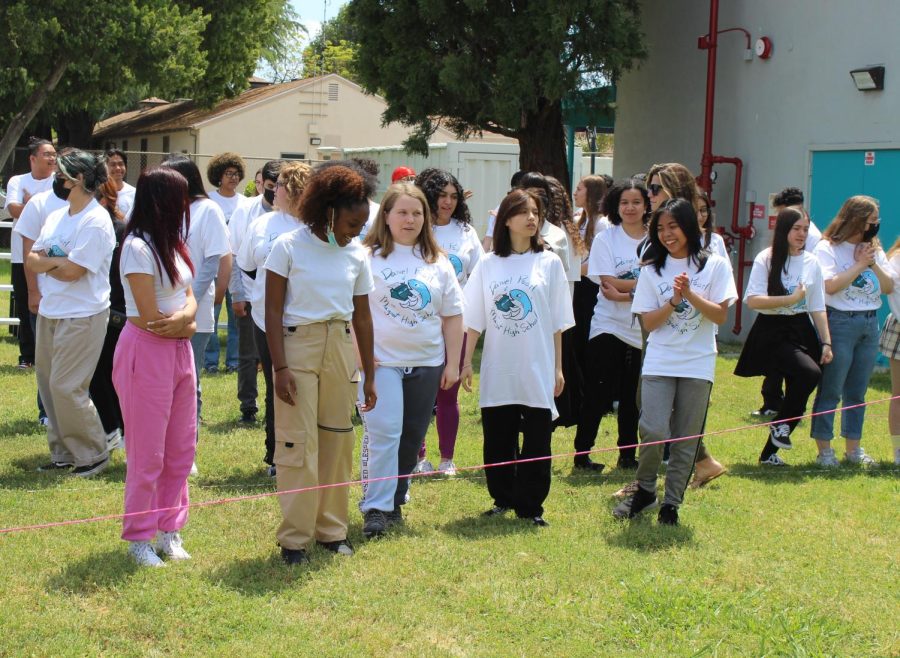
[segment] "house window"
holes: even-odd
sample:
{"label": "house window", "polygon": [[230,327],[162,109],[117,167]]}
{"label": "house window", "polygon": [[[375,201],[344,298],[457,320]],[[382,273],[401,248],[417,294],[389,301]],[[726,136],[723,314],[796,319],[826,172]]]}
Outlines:
{"label": "house window", "polygon": [[339,85],[336,83],[329,83],[328,88],[328,101],[338,101],[338,93]]}
{"label": "house window", "polygon": [[143,137],[140,141],[140,150],[141,154],[140,159],[140,170],[142,171],[146,168],[148,163],[146,153],[148,150],[148,139]]}
{"label": "house window", "polygon": [[282,152],[280,155],[281,158],[287,160],[294,160],[292,161],[301,160],[306,160],[306,154],[297,152]]}
{"label": "house window", "polygon": [[162,141],[162,153],[168,154],[170,150],[170,136],[163,136]]}

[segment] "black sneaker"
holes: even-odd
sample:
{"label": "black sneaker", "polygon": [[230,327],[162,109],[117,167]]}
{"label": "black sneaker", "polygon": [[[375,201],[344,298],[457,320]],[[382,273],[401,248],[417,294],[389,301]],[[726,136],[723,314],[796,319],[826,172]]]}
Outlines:
{"label": "black sneaker", "polygon": [[282,547],[281,550],[281,559],[289,566],[302,565],[309,564],[309,559],[305,549],[290,549]]}
{"label": "black sneaker", "polygon": [[540,514],[529,519],[533,525],[540,527],[548,527],[549,524]]}
{"label": "black sneaker", "polygon": [[786,423],[778,423],[770,426],[769,435],[771,442],[780,449],[788,450],[792,448],[792,443],[790,438],[791,430],[790,426]]}
{"label": "black sneaker", "polygon": [[256,412],[242,412],[241,418],[239,419],[239,423],[246,425],[255,425],[257,422],[257,416]]}
{"label": "black sneaker", "polygon": [[617,462],[617,468],[623,470],[636,470],[638,466],[638,462],[636,458],[632,456],[620,455]]}
{"label": "black sneaker", "polygon": [[389,512],[385,513],[385,517],[387,522],[387,529],[395,526],[402,526],[404,523],[404,521],[402,513],[402,509],[399,507]]}
{"label": "black sneaker", "polygon": [[74,465],[73,463],[61,462],[51,462],[38,467],[37,470],[39,472],[47,472],[61,470],[66,470],[71,469]]}
{"label": "black sneaker", "polygon": [[676,506],[669,504],[662,504],[658,513],[658,523],[662,525],[667,525],[674,526],[678,525],[678,509]]}
{"label": "black sneaker", "polygon": [[605,466],[604,464],[594,462],[586,455],[575,456],[574,463],[574,468],[577,469],[592,471],[598,474],[604,470]]}
{"label": "black sneaker", "polygon": [[752,411],[749,415],[753,418],[760,419],[765,419],[772,418],[778,414],[777,410],[768,408],[764,406],[757,410]]}
{"label": "black sneaker", "polygon": [[348,556],[352,556],[354,553],[353,547],[347,539],[337,541],[327,542],[316,541],[318,545],[331,552],[339,555]]}
{"label": "black sneaker", "polygon": [[501,516],[507,513],[511,508],[506,507],[497,505],[494,505],[493,507],[486,511],[481,515],[489,517]]}
{"label": "black sneaker", "polygon": [[658,507],[658,500],[656,494],[647,491],[638,486],[637,492],[633,495],[627,498],[614,508],[612,514],[617,519],[631,519],[643,512]]}
{"label": "black sneaker", "polygon": [[364,513],[364,518],[363,533],[366,539],[376,537],[382,534],[387,530],[388,524],[388,520],[385,512],[375,509],[371,509]]}
{"label": "black sneaker", "polygon": [[266,469],[266,475],[270,477],[276,477],[276,471],[277,471],[276,467],[273,463],[272,465],[268,465]]}
{"label": "black sneaker", "polygon": [[105,470],[109,464],[109,456],[98,462],[88,465],[73,468],[70,474],[76,477],[88,478],[98,474]]}

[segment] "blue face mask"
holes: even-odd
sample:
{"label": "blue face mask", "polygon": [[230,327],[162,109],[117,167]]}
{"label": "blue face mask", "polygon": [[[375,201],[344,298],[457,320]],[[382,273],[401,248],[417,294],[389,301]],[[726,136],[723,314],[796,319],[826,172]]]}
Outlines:
{"label": "blue face mask", "polygon": [[329,244],[336,247],[340,247],[336,239],[334,232],[330,227],[326,234],[327,240]]}

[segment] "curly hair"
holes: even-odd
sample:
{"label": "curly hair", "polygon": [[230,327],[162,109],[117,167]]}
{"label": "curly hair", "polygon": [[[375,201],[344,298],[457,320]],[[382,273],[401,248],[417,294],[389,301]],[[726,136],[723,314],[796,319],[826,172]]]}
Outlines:
{"label": "curly hair", "polygon": [[596,222],[601,215],[602,203],[609,187],[603,177],[598,175],[587,175],[582,178],[580,182],[585,188],[585,206],[577,224],[579,231],[584,230],[584,241],[587,251],[591,247],[595,234]]}
{"label": "curly hair", "polygon": [[586,246],[579,229],[573,220],[573,212],[568,192],[559,180],[551,176],[545,176],[551,195],[551,207],[547,219],[553,224],[565,230],[576,253],[582,256],[586,255],[589,250]]}
{"label": "curly hair", "polygon": [[109,179],[100,185],[95,193],[95,198],[108,212],[112,220],[122,221],[124,216],[117,206],[118,192],[115,183]]}
{"label": "curly hair", "polygon": [[629,178],[621,181],[609,188],[603,199],[601,207],[603,213],[612,225],[619,225],[623,222],[619,212],[619,206],[622,195],[629,190],[636,190],[640,193],[644,203],[645,209],[643,217],[643,221],[645,225],[649,222],[651,211],[650,212],[651,205],[646,187],[639,181],[633,178]]}
{"label": "curly hair", "polygon": [[221,185],[224,172],[229,168],[236,168],[242,181],[245,176],[246,165],[243,159],[239,154],[232,152],[223,152],[212,157],[207,168],[207,178],[210,183],[217,188]]}
{"label": "curly hair", "polygon": [[315,232],[327,232],[329,222],[336,211],[356,208],[361,205],[368,205],[370,186],[363,175],[354,168],[335,164],[315,168],[309,177],[298,207],[298,217]]}
{"label": "curly hair", "polygon": [[393,251],[395,243],[390,228],[387,224],[387,218],[398,200],[402,197],[407,196],[421,203],[425,221],[416,242],[419,253],[426,263],[434,263],[443,252],[435,239],[431,226],[430,212],[426,198],[421,189],[409,182],[394,183],[389,187],[382,200],[377,218],[366,236],[364,244],[371,249],[373,255],[378,249],[378,255],[386,259]]}
{"label": "curly hair", "polygon": [[288,211],[290,215],[299,216],[299,208],[304,190],[312,172],[311,167],[304,163],[295,161],[291,161],[286,163],[281,167],[278,178],[282,183],[288,198],[290,208],[282,209]]}
{"label": "curly hair", "polygon": [[449,185],[453,185],[457,193],[457,204],[452,217],[462,224],[469,225],[472,220],[470,212],[465,201],[464,189],[454,175],[444,170],[429,168],[417,176],[415,183],[424,193],[430,209],[433,221],[436,221],[438,213],[438,200],[442,191]]}
{"label": "curly hair", "polygon": [[784,207],[798,205],[802,205],[804,202],[804,194],[798,187],[786,187],[774,196],[772,200],[772,205],[776,207]]}

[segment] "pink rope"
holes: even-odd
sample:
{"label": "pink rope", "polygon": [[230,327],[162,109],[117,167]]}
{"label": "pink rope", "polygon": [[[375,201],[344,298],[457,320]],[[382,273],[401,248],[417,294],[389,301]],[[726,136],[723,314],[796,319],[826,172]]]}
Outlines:
{"label": "pink rope", "polygon": [[[21,532],[123,519],[143,515],[177,510],[201,508],[278,496],[303,493],[331,488],[359,485],[375,482],[423,477],[440,474],[440,470],[413,474],[387,476],[376,478],[319,485],[289,490],[231,497],[191,503],[185,506],[178,506],[127,513],[121,513],[14,527],[0,528],[0,535]],[[706,433],[630,445],[595,449],[587,451],[560,453],[553,455],[471,466],[457,467],[457,471],[476,471],[503,466],[615,451],[623,449],[685,441],[731,433],[786,423],[891,401],[900,397],[896,396],[820,412],[809,413],[801,416],[762,423],[755,423]]]}

